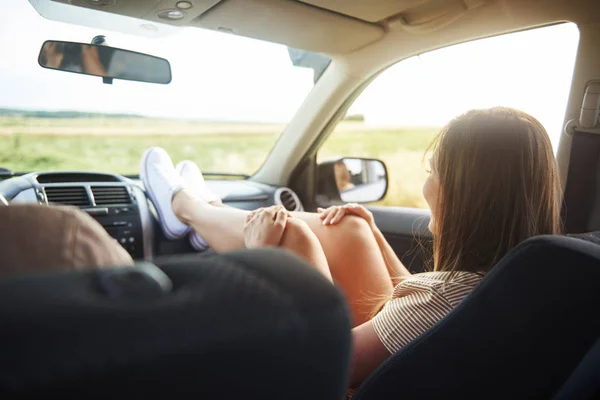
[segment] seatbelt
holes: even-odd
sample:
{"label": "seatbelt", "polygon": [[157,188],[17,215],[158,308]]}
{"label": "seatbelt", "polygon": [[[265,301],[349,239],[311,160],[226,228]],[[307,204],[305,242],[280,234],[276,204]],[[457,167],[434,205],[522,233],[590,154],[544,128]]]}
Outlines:
{"label": "seatbelt", "polygon": [[590,399],[597,393],[600,388],[600,340],[599,338],[586,354],[556,395],[553,400]]}

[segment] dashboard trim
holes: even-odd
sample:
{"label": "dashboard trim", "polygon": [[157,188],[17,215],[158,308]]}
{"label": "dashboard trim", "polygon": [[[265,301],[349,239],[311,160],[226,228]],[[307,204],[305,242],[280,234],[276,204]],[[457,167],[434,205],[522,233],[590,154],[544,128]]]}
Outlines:
{"label": "dashboard trim", "polygon": [[269,196],[265,194],[265,195],[243,196],[228,196],[221,200],[224,202],[245,202],[260,201],[264,201],[269,199]]}
{"label": "dashboard trim", "polygon": [[138,207],[141,221],[144,253],[144,259],[150,261],[153,259],[153,242],[154,234],[150,211],[148,205],[148,201],[144,191],[135,184],[131,184]]}

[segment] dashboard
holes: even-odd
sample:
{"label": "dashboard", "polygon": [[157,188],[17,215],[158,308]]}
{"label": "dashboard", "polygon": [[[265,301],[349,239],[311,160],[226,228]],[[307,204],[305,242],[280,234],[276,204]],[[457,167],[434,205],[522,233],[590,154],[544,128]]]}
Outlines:
{"label": "dashboard", "polygon": [[[154,207],[147,197],[141,181],[114,174],[98,172],[63,171],[29,173],[21,176],[10,178],[0,182],[0,194],[11,204],[65,205],[77,207],[91,216],[136,260],[151,260],[156,256],[185,253],[193,251],[187,238],[173,241],[165,238],[159,226]],[[252,210],[277,204],[282,205],[290,211],[303,211],[303,206],[299,198],[292,190],[283,187],[279,188],[247,180],[207,180],[208,187],[219,195],[225,204],[241,209]]]}

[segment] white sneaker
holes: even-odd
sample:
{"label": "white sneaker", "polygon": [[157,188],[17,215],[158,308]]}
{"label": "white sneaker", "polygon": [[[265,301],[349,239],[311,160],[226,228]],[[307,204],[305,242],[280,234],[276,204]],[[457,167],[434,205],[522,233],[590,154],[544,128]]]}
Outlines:
{"label": "white sneaker", "polygon": [[195,162],[189,160],[185,160],[178,163],[175,168],[177,173],[182,177],[187,189],[192,191],[203,200],[210,203],[222,203],[221,199],[219,196],[209,189],[199,168]]}
{"label": "white sneaker", "polygon": [[[186,186],[198,196],[205,201],[210,203],[221,202],[221,198],[209,189],[206,184],[202,174],[197,164],[192,161],[186,160],[179,162],[175,168],[177,172],[183,179]],[[206,242],[196,231],[192,230],[190,237],[190,245],[196,250],[201,252],[207,250],[209,246]]]}
{"label": "white sneaker", "polygon": [[172,206],[172,201],[173,197],[177,192],[185,187],[183,180],[177,173],[169,156],[165,150],[159,147],[152,147],[145,152],[142,158],[140,166],[140,177],[153,204],[158,214],[160,224],[166,237],[170,239],[177,239],[183,237],[190,229],[187,225],[182,222],[175,216]]}

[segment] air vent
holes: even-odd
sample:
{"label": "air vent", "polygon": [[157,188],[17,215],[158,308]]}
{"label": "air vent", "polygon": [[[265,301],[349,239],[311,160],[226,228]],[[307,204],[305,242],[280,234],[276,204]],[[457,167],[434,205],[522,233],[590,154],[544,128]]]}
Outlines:
{"label": "air vent", "polygon": [[44,188],[48,202],[49,203],[53,203],[76,206],[86,206],[90,205],[90,200],[87,192],[85,188],[81,186],[52,186]]}
{"label": "air vent", "polygon": [[126,186],[92,186],[91,189],[96,205],[104,205],[127,204],[131,204],[131,198]]}
{"label": "air vent", "polygon": [[291,189],[285,188],[280,188],[276,190],[274,196],[274,200],[277,205],[282,205],[289,211],[300,211],[303,209],[300,201],[298,197]]}
{"label": "air vent", "polygon": [[112,175],[93,173],[64,172],[58,172],[56,173],[42,173],[37,176],[37,180],[39,184],[54,183],[64,183],[87,182],[119,182],[119,179]]}

